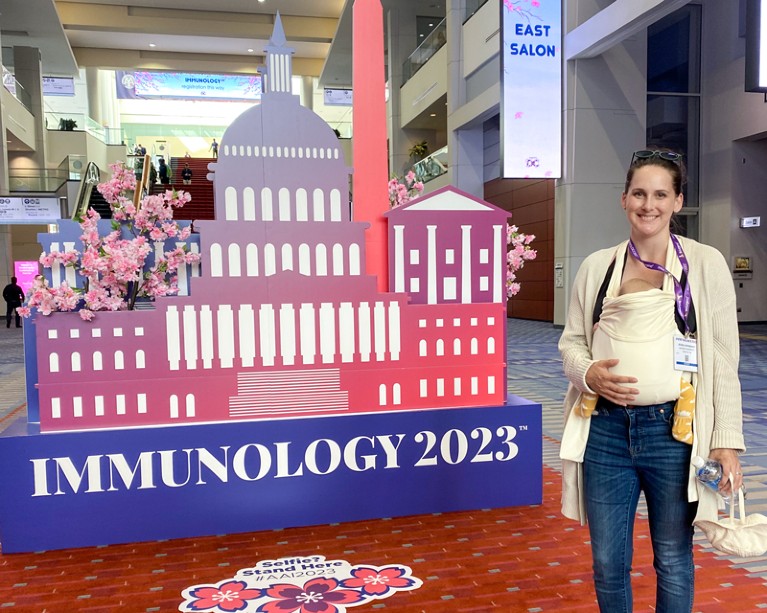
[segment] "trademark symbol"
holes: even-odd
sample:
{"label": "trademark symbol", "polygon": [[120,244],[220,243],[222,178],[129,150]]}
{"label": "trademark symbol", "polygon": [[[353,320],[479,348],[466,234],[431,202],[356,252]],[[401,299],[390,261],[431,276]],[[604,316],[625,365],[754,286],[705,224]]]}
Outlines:
{"label": "trademark symbol", "polygon": [[521,425],[520,427],[519,425],[519,430],[522,431],[526,431],[528,430],[528,426],[526,425]]}

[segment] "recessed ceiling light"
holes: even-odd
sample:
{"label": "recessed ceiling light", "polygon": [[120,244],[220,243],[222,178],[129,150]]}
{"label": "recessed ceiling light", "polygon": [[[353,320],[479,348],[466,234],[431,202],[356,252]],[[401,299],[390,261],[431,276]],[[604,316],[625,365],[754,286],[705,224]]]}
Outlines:
{"label": "recessed ceiling light", "polygon": [[424,37],[424,34],[420,34],[419,37]]}
{"label": "recessed ceiling light", "polygon": [[430,26],[428,27],[433,27],[434,24],[432,23],[427,24]]}
{"label": "recessed ceiling light", "polygon": [[149,47],[153,47],[152,48],[156,47],[156,44],[154,43],[149,43]]}
{"label": "recessed ceiling light", "polygon": [[250,48],[246,50],[250,53],[253,53],[254,51],[254,49]]}
{"label": "recessed ceiling light", "polygon": [[437,115],[436,113],[432,113],[431,112],[430,117],[436,117]]}

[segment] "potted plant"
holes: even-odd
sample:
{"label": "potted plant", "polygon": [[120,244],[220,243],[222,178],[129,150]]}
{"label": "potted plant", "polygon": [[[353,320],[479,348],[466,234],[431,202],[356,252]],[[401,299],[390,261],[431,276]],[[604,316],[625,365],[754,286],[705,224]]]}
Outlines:
{"label": "potted plant", "polygon": [[428,144],[426,140],[423,140],[412,145],[408,151],[410,157],[418,161],[422,159],[428,155],[429,148]]}
{"label": "potted plant", "polygon": [[59,130],[68,131],[73,131],[77,126],[76,120],[61,118],[59,124]]}

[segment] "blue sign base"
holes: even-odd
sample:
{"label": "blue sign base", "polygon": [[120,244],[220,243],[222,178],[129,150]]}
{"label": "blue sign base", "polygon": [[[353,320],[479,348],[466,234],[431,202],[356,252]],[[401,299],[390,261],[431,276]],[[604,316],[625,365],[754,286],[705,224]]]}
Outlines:
{"label": "blue sign base", "polygon": [[398,516],[542,503],[542,439],[541,406],[511,395],[501,407],[431,410],[186,426],[40,434],[29,430],[35,427],[18,421],[0,436],[0,541],[3,553],[44,550],[253,531]]}

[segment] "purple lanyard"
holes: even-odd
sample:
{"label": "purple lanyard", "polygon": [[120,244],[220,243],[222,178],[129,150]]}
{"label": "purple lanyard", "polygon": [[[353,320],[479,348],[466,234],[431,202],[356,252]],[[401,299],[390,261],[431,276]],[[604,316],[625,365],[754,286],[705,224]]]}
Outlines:
{"label": "purple lanyard", "polygon": [[[686,333],[689,335],[690,331],[688,323],[688,317],[690,310],[691,300],[691,293],[688,282],[683,288],[678,280],[674,277],[672,273],[662,266],[653,262],[649,262],[642,260],[632,240],[629,240],[628,247],[630,254],[647,268],[653,270],[658,271],[671,276],[674,286],[676,309],[684,323]],[[678,238],[672,233],[670,237],[683,271],[687,276],[689,272],[689,264]]]}

